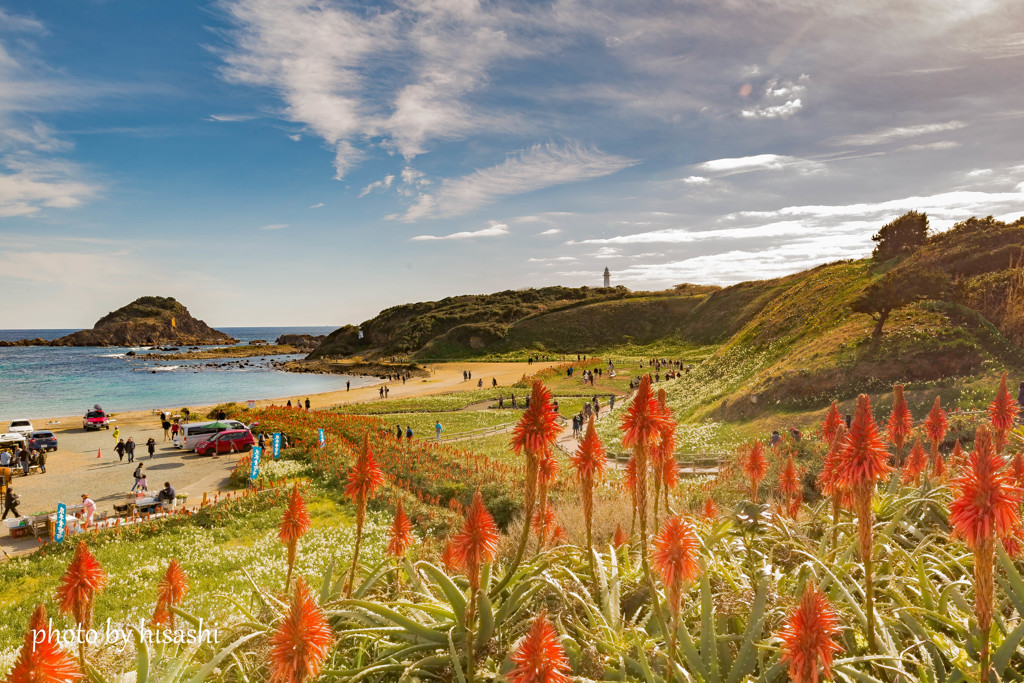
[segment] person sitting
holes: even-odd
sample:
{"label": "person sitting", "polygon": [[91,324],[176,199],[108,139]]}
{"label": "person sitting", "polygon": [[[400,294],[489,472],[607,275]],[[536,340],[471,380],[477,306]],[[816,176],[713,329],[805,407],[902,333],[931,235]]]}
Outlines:
{"label": "person sitting", "polygon": [[176,499],[176,492],[169,482],[165,482],[164,488],[159,491],[156,497],[156,501],[160,503],[164,503],[166,507],[173,507]]}

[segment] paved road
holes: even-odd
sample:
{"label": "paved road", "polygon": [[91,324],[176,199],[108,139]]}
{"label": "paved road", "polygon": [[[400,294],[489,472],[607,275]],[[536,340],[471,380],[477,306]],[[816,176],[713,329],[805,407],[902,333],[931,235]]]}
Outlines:
{"label": "paved road", "polygon": [[[70,505],[80,503],[81,493],[88,493],[97,504],[97,510],[112,510],[113,502],[121,503],[134,483],[133,472],[136,465],[119,460],[114,449],[113,429],[87,432],[77,427],[36,424],[37,429],[52,428],[59,439],[59,451],[47,454],[47,473],[14,477],[12,487],[21,497],[20,513],[24,515],[53,511],[60,501]],[[228,475],[237,460],[235,456],[202,457],[173,448],[169,442],[162,442],[163,434],[155,418],[151,428],[125,427],[121,429],[121,438],[133,437],[138,445],[136,449],[136,462],[141,462],[146,473],[150,490],[158,490],[167,480],[179,491],[187,490],[194,495],[192,486],[198,483],[208,484],[212,492]],[[150,460],[144,442],[151,437],[158,441],[155,456]],[[102,457],[97,458],[97,452],[101,449]],[[0,529],[0,533],[6,534],[6,529]]]}

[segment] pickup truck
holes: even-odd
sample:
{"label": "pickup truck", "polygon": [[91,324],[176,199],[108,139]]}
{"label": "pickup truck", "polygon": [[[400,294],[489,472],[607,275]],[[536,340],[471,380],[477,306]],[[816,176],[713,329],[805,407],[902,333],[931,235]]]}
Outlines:
{"label": "pickup truck", "polygon": [[101,428],[108,429],[110,428],[109,420],[106,414],[102,410],[92,409],[87,411],[83,418],[83,429],[88,430],[97,430]]}

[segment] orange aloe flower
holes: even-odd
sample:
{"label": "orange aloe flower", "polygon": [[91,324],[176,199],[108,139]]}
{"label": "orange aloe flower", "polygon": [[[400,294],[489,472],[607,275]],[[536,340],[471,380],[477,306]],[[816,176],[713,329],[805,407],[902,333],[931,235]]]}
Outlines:
{"label": "orange aloe flower", "polygon": [[548,533],[554,529],[556,525],[556,515],[554,509],[550,507],[547,507],[542,510],[538,509],[531,524],[534,531],[538,536],[542,546],[547,538]]}
{"label": "orange aloe flower", "polygon": [[887,439],[896,447],[898,455],[902,450],[904,445],[913,428],[913,418],[904,396],[904,387],[898,383],[894,388],[894,403],[887,423],[886,432]]}
{"label": "orange aloe flower", "polygon": [[621,421],[621,428],[624,433],[622,441],[624,447],[629,448],[641,444],[649,448],[658,444],[662,433],[668,426],[671,418],[661,407],[651,389],[651,384],[649,376],[644,376],[636,393]]}
{"label": "orange aloe flower", "polygon": [[959,439],[956,439],[950,459],[950,463],[954,476],[959,476],[963,473],[961,471],[967,464],[967,455],[962,447]]}
{"label": "orange aloe flower", "polygon": [[396,508],[395,517],[390,532],[390,538],[387,550],[388,554],[396,558],[400,558],[405,556],[414,539],[411,532],[413,527],[412,523],[406,514],[401,500],[399,498]]}
{"label": "orange aloe flower", "polygon": [[56,597],[59,602],[59,613],[72,615],[80,628],[88,628],[91,622],[93,601],[96,593],[101,592],[107,583],[107,574],[89,550],[84,541],[79,541],[72,560],[61,580],[61,584],[58,588]]}
{"label": "orange aloe flower", "polygon": [[1019,487],[1024,487],[1024,455],[1018,451],[1011,462],[1011,470],[1015,483]]}
{"label": "orange aloe flower", "polygon": [[997,452],[1002,452],[1010,432],[1013,428],[1016,418],[1019,412],[1019,408],[1016,402],[1012,397],[1007,387],[1007,375],[1005,371],[1001,377],[1000,384],[995,398],[988,409],[994,433],[994,444]]}
{"label": "orange aloe flower", "polygon": [[461,530],[453,540],[459,563],[466,568],[471,589],[475,591],[479,589],[480,569],[483,564],[493,561],[498,550],[499,533],[493,518],[484,505],[479,489],[475,494]]}
{"label": "orange aloe flower", "polygon": [[1021,530],[1020,507],[1023,492],[1016,485],[1010,472],[1006,471],[1003,457],[995,450],[991,431],[987,425],[982,424],[977,429],[974,448],[970,455],[969,466],[961,477],[951,483],[956,497],[951,504],[949,518],[955,535],[963,537],[974,555],[975,608],[981,640],[980,657],[980,680],[989,680],[989,635],[992,618],[994,595],[994,542],[996,538],[1010,539],[1010,549],[1014,550]]}
{"label": "orange aloe flower", "polygon": [[711,497],[707,497],[704,502],[702,508],[702,517],[708,521],[714,521],[719,517],[720,513],[719,507]]}
{"label": "orange aloe flower", "polygon": [[364,437],[363,445],[353,467],[349,472],[346,493],[356,505],[356,540],[347,585],[346,595],[349,596],[354,586],[355,575],[358,565],[358,560],[367,502],[379,486],[384,483],[384,474],[377,463],[369,443],[368,432]]}
{"label": "orange aloe flower", "polygon": [[187,575],[176,559],[172,559],[157,589],[158,594],[155,612],[152,618],[153,623],[159,625],[167,624],[173,630],[174,622],[174,615],[170,608],[179,605],[186,596],[189,589],[189,584]]}
{"label": "orange aloe flower", "polygon": [[312,522],[305,503],[299,491],[296,482],[290,495],[288,505],[284,511],[278,536],[280,541],[286,546],[288,567],[286,586],[290,585],[290,579],[296,557],[298,540],[311,528]]}
{"label": "orange aloe flower", "polygon": [[449,538],[446,542],[440,558],[442,564],[448,574],[453,574],[461,568],[461,562],[459,554],[453,538]]}
{"label": "orange aloe flower", "polygon": [[764,445],[759,441],[754,441],[748,448],[747,454],[743,461],[743,469],[750,483],[751,491],[751,500],[757,502],[757,490],[760,483],[768,472],[768,464],[764,454]]}
{"label": "orange aloe flower", "polygon": [[838,613],[812,582],[806,588],[799,604],[788,617],[778,634],[783,643],[782,663],[789,663],[789,678],[794,683],[817,683],[819,679],[819,666],[825,679],[832,679],[831,669],[833,654],[843,649],[833,638],[840,632]]}
{"label": "orange aloe flower", "polygon": [[934,468],[936,459],[942,458],[939,452],[939,445],[944,437],[948,429],[948,421],[947,414],[941,407],[941,397],[937,395],[932,408],[924,422],[924,428],[931,444],[931,456]]}
{"label": "orange aloe flower", "polygon": [[515,665],[514,669],[507,676],[512,683],[567,683],[571,680],[569,676],[570,666],[556,631],[548,618],[546,610],[542,610],[534,619],[528,631],[514,646],[510,658]]}
{"label": "orange aloe flower", "polygon": [[594,425],[594,418],[591,416],[584,436],[576,452],[570,456],[570,462],[576,470],[577,477],[580,483],[588,553],[593,571],[594,559],[592,553],[593,543],[592,539],[593,505],[594,489],[596,480],[604,476],[607,466],[607,460],[606,449],[597,434]]}
{"label": "orange aloe flower", "polygon": [[927,466],[927,455],[919,439],[915,439],[910,453],[906,460],[905,465],[901,474],[901,484],[908,484],[912,483],[916,486],[920,484],[920,479]]}
{"label": "orange aloe flower", "polygon": [[837,480],[838,466],[846,433],[845,423],[838,426],[831,443],[830,449],[823,462],[822,468],[818,475],[817,484],[822,494],[833,498],[834,506],[849,507],[852,503],[848,490],[840,488]]}
{"label": "orange aloe flower", "polygon": [[314,600],[311,591],[302,577],[297,580],[289,611],[270,639],[270,682],[275,683],[300,683],[316,677],[328,655],[333,641],[333,634],[324,613]]}
{"label": "orange aloe flower", "polygon": [[60,648],[56,632],[50,628],[47,612],[44,605],[40,604],[35,609],[30,619],[29,627],[17,660],[6,678],[6,683],[64,683],[68,681],[79,681],[84,677],[73,658]]}
{"label": "orange aloe flower", "polygon": [[791,453],[787,457],[779,476],[779,489],[788,499],[800,491],[800,487],[799,476]]}
{"label": "orange aloe flower", "polygon": [[629,535],[625,532],[620,523],[618,523],[612,537],[612,544],[616,549],[620,548],[629,541]]}
{"label": "orange aloe flower", "polygon": [[529,408],[525,410],[513,431],[512,444],[513,449],[518,456],[525,451],[528,455],[537,455],[546,450],[554,443],[560,432],[557,413],[553,410],[550,391],[539,381],[534,381],[532,387]]}
{"label": "orange aloe flower", "polygon": [[822,440],[827,443],[832,443],[835,438],[836,431],[840,425],[844,424],[843,418],[838,409],[837,401],[833,400],[822,423],[821,428]]}
{"label": "orange aloe flower", "polygon": [[653,541],[652,562],[667,590],[670,608],[674,613],[678,612],[682,594],[686,582],[692,581],[699,577],[701,570],[699,560],[700,542],[693,524],[681,515],[677,514],[667,518]]}

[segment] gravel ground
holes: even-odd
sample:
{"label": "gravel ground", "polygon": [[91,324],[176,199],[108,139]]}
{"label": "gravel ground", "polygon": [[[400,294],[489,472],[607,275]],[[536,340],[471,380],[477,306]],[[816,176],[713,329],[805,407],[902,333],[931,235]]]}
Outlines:
{"label": "gravel ground", "polygon": [[[12,487],[21,497],[19,511],[23,515],[55,511],[59,502],[71,505],[81,503],[81,493],[88,493],[96,503],[98,511],[107,510],[113,513],[112,504],[122,502],[134,483],[133,473],[136,465],[119,460],[114,449],[113,429],[87,432],[78,427],[61,428],[61,426],[37,424],[36,429],[52,429],[58,438],[59,450],[47,454],[47,472],[14,477]],[[212,492],[224,481],[238,459],[234,456],[204,457],[175,448],[168,442],[163,442],[163,433],[154,417],[153,427],[121,425],[120,437],[126,440],[130,435],[136,442],[136,461],[143,463],[150,491],[159,490],[167,480],[179,492],[188,490],[196,504],[201,498],[201,491],[196,492],[193,487],[202,483]],[[144,443],[151,437],[157,441],[155,456],[150,460]],[[101,449],[101,457],[97,458],[97,451]],[[6,534],[6,529],[0,528],[0,533]]]}

